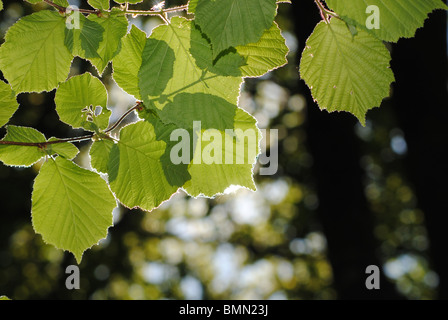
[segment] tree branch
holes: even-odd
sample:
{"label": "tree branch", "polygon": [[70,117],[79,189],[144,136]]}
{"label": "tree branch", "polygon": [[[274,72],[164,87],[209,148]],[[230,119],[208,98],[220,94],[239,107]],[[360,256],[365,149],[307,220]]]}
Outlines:
{"label": "tree branch", "polygon": [[[146,11],[142,10],[128,10],[127,6],[123,7],[123,13],[133,15],[157,15],[163,17],[162,15],[166,13],[183,11],[188,9],[188,5],[184,5],[155,11],[153,10]],[[47,4],[57,9],[60,13],[66,12],[67,8],[63,6],[57,4],[50,0],[42,0]],[[77,11],[81,13],[92,14],[100,14],[102,10],[92,9],[82,9],[78,8],[76,9],[72,9],[73,11]],[[104,10],[107,11],[109,10]]]}
{"label": "tree branch", "polygon": [[[55,140],[50,141],[36,142],[26,142],[10,141],[0,140],[0,145],[7,145],[24,146],[44,148],[48,145],[69,142],[77,142],[89,140],[94,137],[95,133],[90,133],[83,136],[68,138],[63,138]],[[142,108],[142,101],[137,101],[136,105],[127,111],[110,127],[103,132],[106,134],[118,127],[118,126],[129,114],[135,110]]]}
{"label": "tree branch", "polygon": [[76,142],[88,140],[92,138],[94,134],[95,133],[92,133],[87,135],[76,137],[68,138],[64,138],[50,141],[40,142],[26,142],[8,141],[0,140],[0,145],[6,145],[27,146],[43,148],[44,148],[48,145],[61,143],[72,142]]}
{"label": "tree branch", "polygon": [[166,13],[173,12],[177,12],[181,11],[186,10],[188,9],[188,5],[184,5],[182,6],[174,7],[160,10],[158,11],[148,10],[150,11],[136,10],[125,10],[124,12],[125,14],[140,15],[160,15]]}
{"label": "tree branch", "polygon": [[[42,0],[46,3],[51,6],[52,6],[62,13],[67,11],[67,8],[63,6],[61,6],[55,3],[50,0]],[[98,10],[90,9],[85,9],[75,8],[71,10],[73,11],[77,11],[82,13],[91,14],[98,14],[102,11]]]}

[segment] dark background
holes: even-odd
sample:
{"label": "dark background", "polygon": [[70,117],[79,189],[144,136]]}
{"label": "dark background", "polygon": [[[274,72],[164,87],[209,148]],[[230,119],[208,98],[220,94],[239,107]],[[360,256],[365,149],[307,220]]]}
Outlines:
{"label": "dark background", "polygon": [[[106,240],[85,253],[81,265],[81,289],[70,291],[65,288],[65,267],[76,262],[72,255],[44,244],[32,229],[30,213],[32,184],[40,165],[25,169],[0,166],[0,294],[15,299],[310,299],[448,299],[447,213],[448,177],[446,167],[448,103],[447,80],[447,13],[440,10],[433,13],[413,39],[403,39],[389,46],[393,59],[391,63],[396,79],[391,88],[391,96],[383,101],[382,106],[367,112],[367,127],[361,127],[354,116],[347,113],[327,114],[314,103],[307,87],[298,77],[298,63],[306,40],[320,19],[318,9],[312,0],[294,0],[292,5],[280,4],[278,21],[291,49],[288,65],[259,79],[247,79],[239,103],[259,120],[260,127],[279,129],[279,171],[273,176],[255,176],[259,191],[252,193],[243,190],[213,199],[193,199],[181,193],[160,208],[150,213],[120,208],[116,210],[115,224]],[[9,124],[34,127],[48,136],[66,137],[80,134],[60,122],[54,109],[54,92],[18,95],[20,107]],[[5,9],[0,14],[0,37],[4,36],[6,29],[20,17],[46,7],[18,1],[3,1]],[[110,107],[118,109],[132,106],[132,101],[122,95],[111,79],[109,66],[102,78],[110,93]],[[381,289],[367,291],[365,268],[373,264],[381,268]],[[76,58],[72,72],[94,71],[88,62]],[[160,21],[132,19],[139,27],[148,28]],[[89,144],[78,144],[82,151],[76,162],[84,164]],[[149,9],[154,3],[146,1],[138,9]],[[167,7],[185,2],[167,1]],[[87,9],[86,1],[77,4]]]}

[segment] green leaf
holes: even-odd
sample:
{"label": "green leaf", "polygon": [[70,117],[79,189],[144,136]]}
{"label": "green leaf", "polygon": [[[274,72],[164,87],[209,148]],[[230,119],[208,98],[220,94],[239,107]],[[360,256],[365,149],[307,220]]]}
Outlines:
{"label": "green leaf", "polygon": [[[54,3],[61,6],[66,7],[70,6],[69,5],[68,1],[66,0],[53,0]],[[24,0],[32,4],[36,4],[44,1],[42,0]]]}
{"label": "green leaf", "polygon": [[[372,33],[381,40],[392,42],[396,42],[400,37],[409,38],[414,36],[417,29],[423,26],[428,14],[437,9],[448,9],[448,8],[441,0],[396,0],[392,1],[376,0],[326,0],[326,3],[343,19],[349,23],[355,24]],[[373,12],[366,13],[368,7],[373,5],[379,9],[379,29],[368,29],[366,23],[369,17],[372,16]]]}
{"label": "green leaf", "polygon": [[146,42],[142,54],[142,64],[138,74],[144,78],[140,78],[140,83],[144,82],[145,86],[140,86],[142,96],[160,96],[164,91],[168,82],[173,76],[173,70],[175,57],[173,49],[164,41],[156,39],[150,37]]}
{"label": "green leaf", "polygon": [[122,39],[121,50],[113,60],[113,77],[118,86],[120,86],[123,90],[132,95],[137,99],[141,100],[138,75],[142,62],[142,55],[146,42],[146,33],[142,31],[134,25],[132,25],[130,32]]}
{"label": "green leaf", "polygon": [[33,146],[9,145],[0,144],[0,159],[4,164],[12,166],[23,166],[28,167],[40,160],[43,156],[58,154],[63,157],[69,159],[73,159],[79,152],[78,148],[69,142],[44,144],[46,141],[55,141],[59,139],[53,137],[47,140],[43,134],[33,128],[12,126],[7,126],[7,135],[1,140],[3,141],[27,143],[42,143],[42,146]]}
{"label": "green leaf", "polygon": [[7,123],[19,106],[16,100],[15,95],[10,86],[4,82],[0,80],[0,127],[4,126]]}
{"label": "green leaf", "polygon": [[356,36],[358,34],[358,30],[357,30],[356,26],[355,26],[351,24],[347,23],[347,25],[352,35],[352,36]]}
{"label": "green leaf", "polygon": [[[182,167],[177,167],[186,182],[182,185],[190,194],[196,196],[202,194],[210,197],[222,192],[231,185],[240,185],[251,189],[255,188],[252,178],[252,169],[258,150],[259,133],[253,118],[236,107],[242,76],[228,76],[240,70],[242,58],[236,53],[230,50],[222,54],[214,62],[210,45],[202,35],[200,30],[192,26],[192,22],[183,18],[172,17],[170,25],[163,25],[153,30],[150,38],[166,42],[174,52],[174,60],[172,77],[168,81],[161,95],[154,95],[157,87],[156,76],[147,76],[147,72],[142,72],[146,63],[150,64],[144,57],[140,71],[140,88],[145,106],[155,111],[164,124],[171,126],[171,131],[178,129],[188,134],[191,148],[204,134],[218,135],[224,142],[232,138],[226,131],[248,127],[252,133],[252,139],[238,139],[240,147],[244,146],[252,152],[243,156],[240,152],[224,149],[225,144],[211,141],[196,144],[194,148],[196,153],[191,152],[183,164],[188,166],[188,172]],[[228,163],[224,161],[192,161],[194,153],[200,160],[203,153],[208,160],[208,154],[217,154],[216,159],[227,156],[236,161]],[[157,51],[152,49],[146,53],[154,59],[172,61],[164,52],[153,55],[148,53]],[[140,116],[152,123],[155,115],[145,110],[140,112]],[[227,144],[228,148],[237,144],[236,140]],[[162,161],[162,165],[172,161],[167,157]],[[196,128],[194,123],[200,123],[201,129]],[[217,173],[218,179],[209,179]],[[175,147],[172,143],[165,150]],[[190,148],[185,146],[185,153]],[[192,177],[187,178],[187,173]],[[165,174],[168,180],[169,174]]]}
{"label": "green leaf", "polygon": [[202,93],[197,93],[193,94],[187,93],[180,93],[175,96],[173,101],[166,105],[164,109],[159,112],[161,120],[165,123],[172,123],[180,128],[189,129],[193,129],[193,121],[201,121],[202,128],[207,129],[211,129],[212,128],[224,131],[226,129],[233,129],[234,123],[234,118],[236,110],[236,106],[219,97]]}
{"label": "green leaf", "polygon": [[32,222],[35,232],[41,234],[45,242],[73,253],[78,263],[81,262],[83,252],[107,236],[107,230],[112,224],[112,211],[116,206],[116,201],[104,180],[97,174],[79,167],[72,162],[58,156],[55,160],[51,158],[43,164],[34,182],[34,188],[32,196]]}
{"label": "green leaf", "polygon": [[[46,155],[45,149],[35,146],[8,145],[0,144],[0,159],[5,165],[14,166],[20,166],[27,167],[32,165]],[[22,127],[9,125],[7,128],[7,134],[1,141],[32,143],[39,143],[46,142],[46,139],[44,135],[35,129],[27,127]]]}
{"label": "green leaf", "polygon": [[241,77],[241,72],[240,67],[245,64],[244,58],[237,53],[235,48],[230,48],[224,51],[216,58],[214,58],[210,42],[200,30],[200,29],[197,25],[193,25],[193,29],[190,36],[191,37],[190,42],[191,46],[190,51],[191,55],[193,56],[198,67],[204,71],[209,71],[212,73],[223,76],[228,76]]}
{"label": "green leaf", "polygon": [[[171,156],[171,151],[177,151],[172,149],[178,145],[178,141],[172,139],[172,134],[177,130],[182,129],[173,124],[166,124],[164,123],[152,113],[145,110],[139,111],[139,116],[149,122],[153,126],[157,140],[165,142],[166,146],[164,154],[161,156],[160,160],[167,182],[171,185],[180,187],[184,185],[186,181],[190,180],[191,177],[188,171],[188,164],[191,159],[192,150],[187,154],[189,159],[187,163],[174,163]],[[193,137],[192,130],[187,130],[190,138],[190,146],[194,145],[191,138]]]}
{"label": "green leaf", "polygon": [[285,40],[281,34],[281,31],[275,22],[274,23],[271,28],[265,31],[258,42],[236,47],[237,53],[245,58],[246,64],[241,67],[242,73],[243,76],[254,77],[259,77],[272,70],[281,67],[287,63],[286,57],[289,51],[288,47],[286,45]]}
{"label": "green leaf", "polygon": [[187,181],[183,187],[190,195],[195,197],[202,195],[207,197],[211,197],[224,192],[229,186],[241,186],[255,191],[256,189],[253,179],[253,167],[259,152],[259,143],[261,139],[261,134],[257,128],[255,119],[240,108],[236,108],[235,112],[233,127],[226,130],[195,128],[196,142],[193,158],[189,166],[188,171],[191,176],[191,180]]}
{"label": "green leaf", "polygon": [[108,0],[88,0],[89,5],[96,9],[104,10],[108,10],[110,6],[110,1]]}
{"label": "green leaf", "polygon": [[73,77],[61,84],[56,92],[55,98],[56,110],[61,120],[75,128],[83,128],[92,131],[99,131],[107,128],[111,111],[107,109],[107,93],[106,89],[100,80],[89,73],[84,74]]}
{"label": "green leaf", "polygon": [[[76,156],[79,152],[79,150],[76,146],[69,142],[66,142],[62,143],[48,144],[46,148],[46,152],[48,155],[52,155],[57,154],[69,160],[71,160],[76,157]],[[52,136],[48,141],[55,141],[60,140]]]}
{"label": "green leaf", "polygon": [[96,170],[101,173],[108,173],[108,164],[112,147],[114,146],[114,142],[112,140],[104,139],[102,140],[98,140],[94,142],[91,146],[89,154],[91,159],[91,166]]}
{"label": "green leaf", "polygon": [[127,32],[128,20],[124,15],[120,15],[114,10],[110,15],[106,17],[99,17],[96,15],[89,15],[88,19],[93,22],[98,23],[104,30],[102,40],[99,45],[97,52],[99,57],[95,58],[95,57],[89,59],[101,75],[104,71],[104,70],[108,64],[114,57],[118,53],[121,39]]}
{"label": "green leaf", "polygon": [[[6,296],[2,295],[1,297],[0,295],[0,300],[12,300],[10,299]],[[0,9],[1,7],[1,1],[0,3]]]}
{"label": "green leaf", "polygon": [[189,0],[188,4],[188,8],[187,12],[191,14],[194,13],[195,13],[198,1],[199,0]]}
{"label": "green leaf", "polygon": [[[192,14],[195,13],[198,1],[199,0],[189,0],[188,5],[188,13]],[[278,0],[277,3],[286,3],[290,4],[292,3],[291,0]]]}
{"label": "green leaf", "polygon": [[320,22],[316,27],[313,33],[307,41],[305,50],[303,52],[300,67],[300,74],[310,88],[313,96],[321,109],[325,109],[330,112],[337,111],[347,111],[355,115],[364,126],[365,123],[365,115],[368,110],[374,107],[379,106],[383,98],[389,95],[390,85],[394,80],[394,76],[389,64],[391,58],[387,49],[381,41],[361,29],[354,38],[344,21],[333,18],[330,23]]}
{"label": "green leaf", "polygon": [[69,72],[72,56],[64,44],[65,24],[65,18],[56,12],[47,10],[43,10],[22,18],[9,29],[5,37],[5,42],[0,48],[0,68],[13,89],[16,93],[25,92],[33,92],[50,91],[56,87],[61,82],[65,80]]}
{"label": "green leaf", "polygon": [[103,39],[103,35],[104,29],[99,23],[87,19],[83,14],[78,15],[79,19],[79,28],[65,28],[65,37],[64,42],[66,46],[69,50],[74,56],[78,56],[85,59],[92,58],[101,58],[97,52],[100,44]]}
{"label": "green leaf", "polygon": [[[1,0],[0,1],[0,11],[3,10],[3,4]],[[0,296],[0,298],[1,298],[1,297]]]}
{"label": "green leaf", "polygon": [[61,6],[66,7],[68,7],[70,5],[68,1],[69,0],[53,0],[54,3]]}
{"label": "green leaf", "polygon": [[217,1],[211,0],[198,0],[195,12],[195,21],[207,35],[210,39],[213,47],[214,57],[227,48],[257,42],[260,38],[266,29],[270,28],[276,15],[277,5],[275,0],[221,0]]}
{"label": "green leaf", "polygon": [[[204,42],[192,41],[198,37],[201,38],[200,31],[192,26],[192,22],[184,18],[178,17],[172,17],[170,25],[157,26],[152,33],[149,39],[164,41],[166,45],[161,42],[155,42],[145,47],[146,51],[144,55],[139,73],[139,87],[145,106],[162,110],[167,103],[178,93],[204,93],[220,97],[233,105],[237,104],[242,76],[228,76],[220,74],[216,68],[212,71],[206,68],[207,64],[201,67],[197,64],[197,60],[206,60],[210,55],[211,46],[204,46]],[[172,77],[167,81],[166,76],[157,76],[157,70],[150,70],[150,66],[154,66],[154,59],[167,70],[171,70],[172,63]],[[167,50],[157,50],[157,44]],[[171,49],[174,53],[174,62],[172,55],[168,53]],[[185,110],[194,106],[185,105]],[[238,65],[230,69],[238,68]]]}
{"label": "green leaf", "polygon": [[[176,192],[179,186],[170,184],[167,179],[160,159],[164,155],[166,147],[166,142],[157,140],[153,125],[145,121],[141,121],[134,124],[129,125],[123,128],[120,133],[120,139],[109,151],[110,142],[97,147],[94,145],[99,142],[94,142],[93,149],[90,154],[92,158],[92,162],[99,171],[103,171],[107,167],[108,178],[110,187],[122,204],[130,208],[139,207],[144,210],[150,211],[157,207],[164,201],[169,199],[172,194]],[[109,159],[106,167],[100,157]]]}
{"label": "green leaf", "polygon": [[[175,180],[168,174],[176,172],[175,176],[182,176],[177,182],[184,181],[183,188],[192,196],[206,195],[208,198],[224,192],[230,186],[241,186],[255,191],[253,179],[253,165],[259,152],[259,144],[261,137],[254,118],[241,109],[231,105],[221,98],[213,97],[212,104],[202,104],[203,99],[209,101],[205,94],[191,94],[184,93],[177,95],[173,103],[166,106],[165,110],[173,111],[166,116],[172,115],[169,121],[173,123],[160,128],[162,122],[154,125],[158,134],[158,139],[164,140],[168,144],[161,166],[171,164],[165,168],[165,175],[170,182]],[[179,116],[175,116],[176,111],[190,101],[198,109],[187,109]],[[154,115],[144,110],[139,112],[139,116],[154,124]],[[179,161],[174,159],[170,152],[174,152],[174,157],[182,157],[185,152],[189,155],[178,166],[172,166]],[[176,133],[171,137],[175,130],[182,132],[180,139]],[[182,165],[188,165],[187,171]]]}

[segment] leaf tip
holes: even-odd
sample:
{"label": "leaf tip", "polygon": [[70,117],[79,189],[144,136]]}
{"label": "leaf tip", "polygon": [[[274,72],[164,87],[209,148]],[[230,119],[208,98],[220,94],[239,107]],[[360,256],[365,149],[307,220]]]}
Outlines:
{"label": "leaf tip", "polygon": [[81,263],[84,252],[84,251],[80,252],[72,252],[72,253],[74,256],[77,264],[80,265]]}
{"label": "leaf tip", "polygon": [[366,117],[365,115],[361,117],[357,116],[357,117],[359,121],[363,128],[364,127],[365,129],[366,125]]}

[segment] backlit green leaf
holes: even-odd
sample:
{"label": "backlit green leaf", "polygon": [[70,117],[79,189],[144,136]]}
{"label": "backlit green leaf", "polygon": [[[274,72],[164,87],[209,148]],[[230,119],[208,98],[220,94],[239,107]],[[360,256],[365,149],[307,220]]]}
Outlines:
{"label": "backlit green leaf", "polygon": [[[69,142],[62,142],[64,143],[60,143],[48,144],[46,148],[46,152],[48,155],[52,155],[57,154],[69,160],[71,160],[76,157],[76,156],[79,152],[79,150],[76,146]],[[59,139],[53,137],[49,139],[47,140],[49,141],[58,141]]]}
{"label": "backlit green leaf", "polygon": [[245,58],[246,63],[241,68],[243,76],[254,77],[259,77],[272,70],[281,67],[287,63],[286,56],[288,54],[289,50],[285,43],[285,40],[281,34],[281,32],[276,23],[274,23],[271,28],[265,31],[258,42],[236,47],[237,53]]}
{"label": "backlit green leaf", "polygon": [[[231,185],[240,185],[251,189],[255,189],[252,177],[252,167],[258,152],[259,133],[253,118],[236,106],[242,79],[240,70],[242,59],[237,52],[229,50],[214,61],[210,45],[198,29],[189,20],[173,17],[170,25],[163,25],[153,30],[150,39],[164,41],[174,52],[174,61],[165,53],[170,50],[159,50],[165,46],[155,41],[151,47],[146,47],[148,58],[144,56],[140,73],[140,89],[145,105],[154,109],[164,123],[172,125],[174,129],[189,135],[188,141],[179,141],[189,143],[189,147],[171,146],[176,153],[180,147],[186,153],[193,148],[183,164],[188,166],[188,172],[191,177],[183,184],[186,191],[195,196],[202,194],[210,197],[222,192]],[[250,127],[252,138],[241,142],[240,149],[244,146],[250,153],[245,155],[229,149],[237,143],[232,141],[232,135],[228,132],[246,126]],[[156,65],[149,62],[150,58],[163,61],[168,67],[173,63],[172,77],[162,86],[158,87],[157,74],[154,70]],[[154,116],[143,111],[140,116],[150,121]],[[207,140],[207,135],[218,136],[215,143]],[[209,178],[212,174],[218,174],[216,181]],[[144,65],[154,67],[145,70]],[[199,143],[202,137],[206,137],[203,143]],[[226,150],[224,141],[228,141]],[[226,162],[225,157],[232,160]],[[153,72],[151,76],[146,75]]]}
{"label": "backlit green leaf", "polygon": [[11,27],[7,32],[5,36],[5,42],[0,48],[0,68],[13,89],[16,93],[25,92],[34,92],[49,91],[55,88],[61,82],[65,80],[69,72],[72,56],[64,44],[65,32],[65,18],[55,11],[43,10],[22,18]]}
{"label": "backlit green leaf", "polygon": [[6,124],[17,109],[18,108],[18,104],[16,100],[15,95],[10,86],[2,81],[0,81],[0,128]]}
{"label": "backlit green leaf", "polygon": [[393,73],[389,66],[391,58],[387,49],[381,41],[363,30],[359,30],[357,35],[353,36],[345,23],[333,17],[329,23],[321,22],[317,25],[313,33],[307,41],[306,48],[303,52],[300,67],[300,74],[310,88],[313,96],[321,109],[325,109],[330,112],[337,111],[347,111],[356,116],[363,125],[365,124],[365,115],[368,110],[381,104],[382,99],[389,95],[390,85],[394,78]]}
{"label": "backlit green leaf", "polygon": [[110,5],[110,1],[108,0],[88,0],[89,5],[90,5],[94,8],[104,10],[108,10]]}
{"label": "backlit green leaf", "polygon": [[184,188],[189,194],[196,197],[200,195],[211,197],[223,193],[229,186],[241,186],[255,191],[256,189],[253,179],[253,167],[259,152],[259,143],[261,138],[261,134],[257,128],[255,119],[240,108],[236,108],[234,118],[233,127],[224,130],[199,128],[195,128],[196,142],[193,158],[189,166],[188,171],[191,175],[191,179],[185,183]]}
{"label": "backlit green leaf", "polygon": [[115,143],[111,140],[105,139],[103,140],[99,140],[94,142],[91,147],[89,152],[91,160],[91,166],[99,172],[104,173],[108,173],[108,164],[110,156],[110,153]]}
{"label": "backlit green leaf", "polygon": [[190,35],[190,43],[191,45],[190,52],[194,59],[196,64],[201,70],[222,76],[228,76],[241,77],[241,72],[240,67],[245,64],[244,58],[237,53],[235,48],[230,48],[224,51],[215,59],[212,51],[210,42],[200,30],[199,26],[192,24],[192,31]]}
{"label": "backlit green leaf", "polygon": [[271,27],[276,14],[277,4],[275,0],[198,0],[195,10],[196,22],[211,40],[215,57],[223,50],[233,46],[243,45],[256,42],[259,40],[265,30]]}
{"label": "backlit green leaf", "polygon": [[149,122],[141,121],[134,124],[129,125],[123,128],[120,133],[120,139],[118,143],[112,145],[111,150],[108,150],[108,146],[94,147],[99,142],[94,142],[91,153],[92,161],[100,172],[105,169],[104,161],[98,157],[108,158],[107,169],[109,183],[112,190],[121,203],[130,208],[139,207],[144,210],[150,211],[161,204],[163,201],[168,200],[171,196],[179,187],[168,182],[160,159],[164,155],[166,147],[166,142],[157,139],[153,126]]}
{"label": "backlit green leaf", "polygon": [[93,22],[98,23],[104,30],[102,38],[97,51],[99,57],[94,57],[89,59],[101,75],[108,64],[118,52],[121,39],[126,33],[128,24],[127,18],[123,15],[119,15],[115,10],[109,16],[103,17],[99,17],[96,15],[89,15],[88,19]]}
{"label": "backlit green leaf", "polygon": [[[391,1],[377,0],[326,0],[326,3],[340,16],[349,23],[353,23],[367,31],[372,33],[379,38],[386,41],[395,42],[402,37],[406,38],[413,37],[417,29],[423,26],[425,20],[432,11],[438,9],[448,9],[448,8],[441,0],[395,0]],[[368,6],[373,9],[378,9],[378,29],[370,27],[373,17],[374,11],[367,11]],[[370,7],[375,5],[376,8]]]}
{"label": "backlit green leaf", "polygon": [[141,100],[138,75],[142,62],[142,55],[146,42],[146,34],[134,25],[132,25],[130,32],[122,39],[121,50],[113,60],[113,77],[116,82],[122,89],[136,98]]}
{"label": "backlit green leaf", "polygon": [[[56,4],[64,7],[68,7],[69,5],[68,1],[66,0],[53,0],[52,2]],[[28,2],[32,4],[36,4],[44,1],[42,0],[25,0]]]}
{"label": "backlit green leaf", "polygon": [[199,93],[192,94],[186,93],[180,93],[174,97],[173,102],[169,103],[159,113],[162,121],[166,123],[172,123],[181,128],[188,129],[193,129],[193,121],[201,121],[201,126],[206,129],[213,128],[224,131],[226,129],[233,129],[236,106],[219,97],[207,94]]}
{"label": "backlit green leaf", "polygon": [[193,13],[195,12],[198,1],[199,0],[189,0],[188,5],[188,13]]}
{"label": "backlit green leaf", "polygon": [[64,42],[67,47],[72,54],[86,59],[91,58],[101,58],[97,52],[99,48],[100,44],[103,39],[103,35],[104,29],[99,23],[89,20],[82,14],[78,15],[79,19],[79,28],[65,28],[65,38]]}
{"label": "backlit green leaf", "polygon": [[35,232],[42,235],[44,241],[57,247],[72,252],[76,258],[77,262],[81,262],[83,252],[106,237],[108,228],[112,225],[112,210],[116,207],[116,202],[106,183],[98,174],[79,167],[72,162],[58,156],[55,160],[51,158],[43,164],[34,182],[34,188],[32,196],[32,221]]}
{"label": "backlit green leaf", "polygon": [[[21,166],[28,167],[35,163],[47,154],[44,149],[37,146],[31,146],[9,145],[0,144],[0,161],[7,165],[14,166]],[[46,139],[44,135],[35,129],[27,127],[22,127],[9,125],[7,128],[7,135],[1,140],[3,141],[33,143],[39,143],[46,142]]]}
{"label": "backlit green leaf", "polygon": [[[255,190],[253,179],[253,166],[259,151],[259,143],[261,136],[254,118],[241,109],[230,104],[221,98],[198,93],[194,94],[183,93],[176,96],[172,104],[168,104],[160,114],[166,116],[165,122],[172,122],[169,126],[165,125],[165,139],[157,137],[167,142],[170,157],[162,157],[162,165],[172,164],[165,173],[169,173],[177,169],[176,176],[183,176],[184,182],[183,188],[192,196],[204,195],[210,197],[224,192],[229,186],[240,186]],[[154,115],[146,111],[141,111],[139,116],[154,124]],[[184,105],[192,105],[196,108],[185,109],[181,114],[180,109]],[[181,166],[173,167],[173,163],[188,165],[187,169]],[[157,134],[164,130],[155,126]],[[204,100],[212,104],[203,104]]]}
{"label": "backlit green leaf", "polygon": [[[210,52],[211,48],[194,39],[201,37],[199,30],[193,27],[191,21],[178,17],[172,17],[170,25],[163,25],[154,29],[150,37],[153,42],[146,46],[139,74],[139,85],[142,98],[146,107],[154,107],[160,110],[178,93],[202,93],[217,96],[234,105],[237,103],[242,76],[221,75],[217,69],[207,70],[207,64],[198,66],[197,60],[205,61],[211,57]],[[163,67],[170,74],[170,78],[157,72]],[[184,105],[185,110],[195,107],[190,105]],[[153,60],[159,61],[157,70]],[[239,64],[230,69],[239,68]],[[174,52],[173,56],[170,51]]]}
{"label": "backlit green leaf", "polygon": [[82,75],[74,76],[67,81],[61,84],[56,92],[55,98],[56,110],[61,120],[75,128],[83,128],[87,130],[94,131],[102,130],[107,128],[111,111],[107,109],[107,93],[106,89],[100,80],[89,73],[85,73]]}

